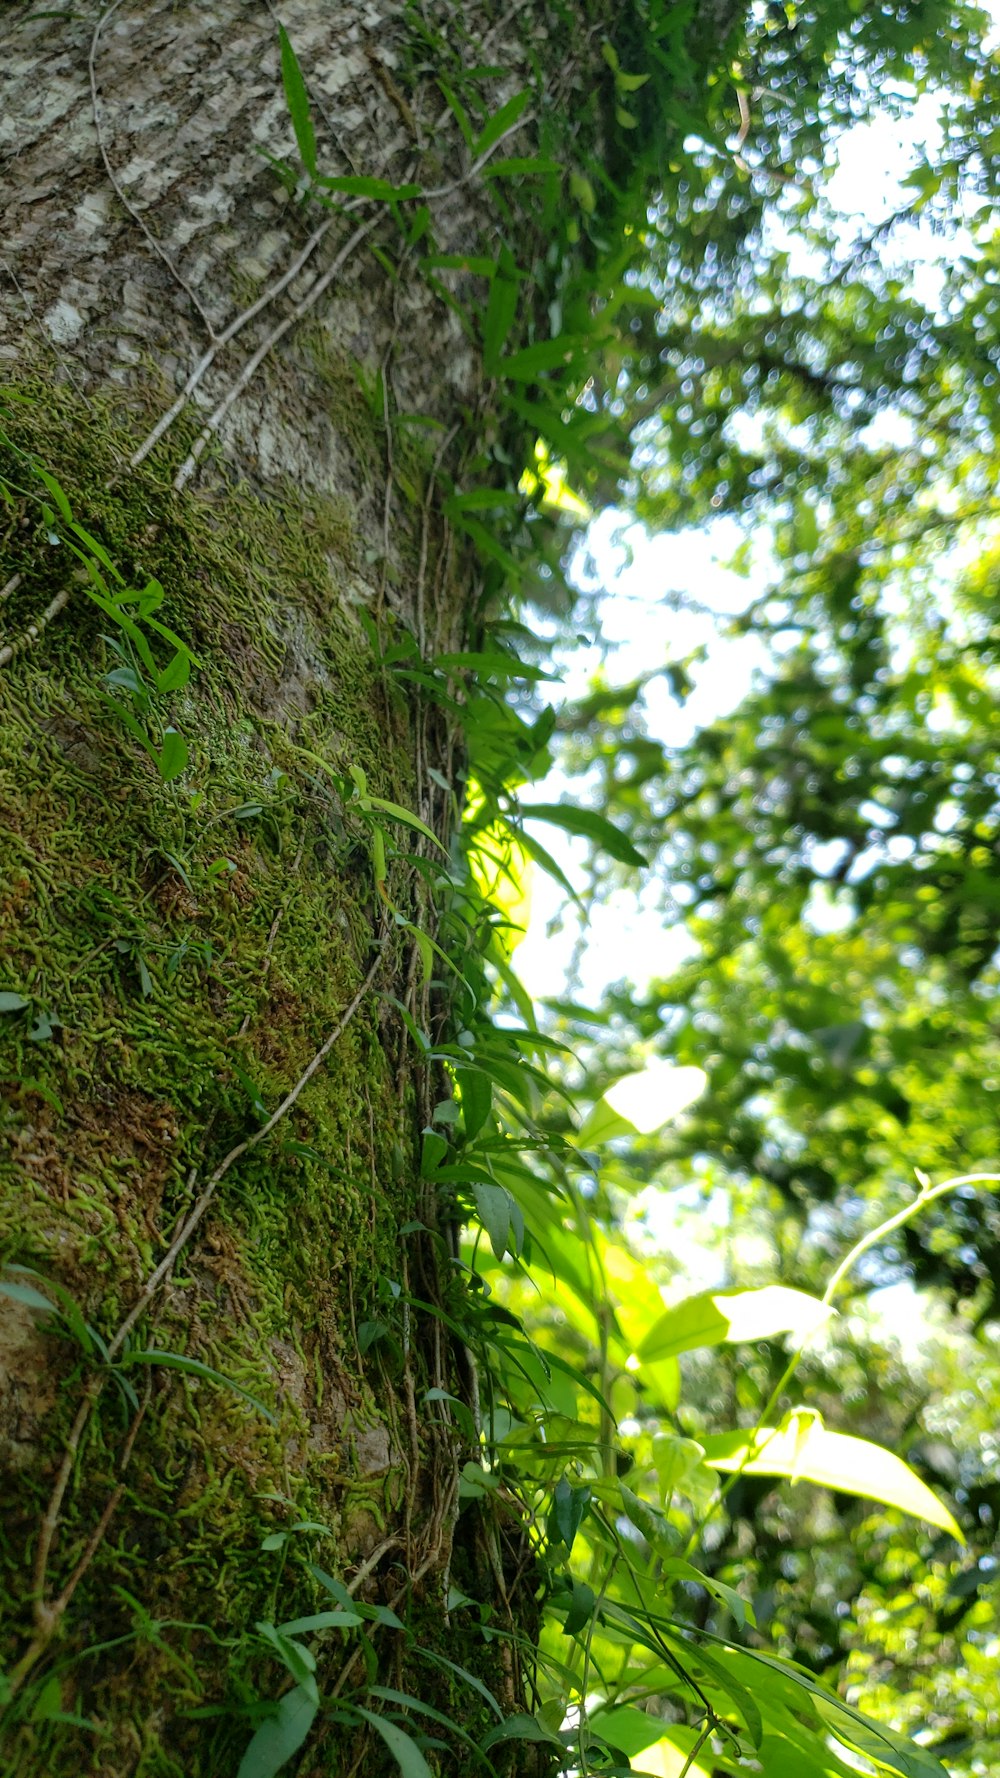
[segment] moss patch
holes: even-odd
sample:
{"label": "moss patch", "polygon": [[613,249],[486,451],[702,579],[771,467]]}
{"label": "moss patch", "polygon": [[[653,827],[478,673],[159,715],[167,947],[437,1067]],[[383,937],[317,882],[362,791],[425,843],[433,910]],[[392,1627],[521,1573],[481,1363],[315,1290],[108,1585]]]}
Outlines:
{"label": "moss patch", "polygon": [[[58,477],[75,513],[133,585],[155,575],[167,593],[159,615],[196,651],[201,668],[154,719],[177,727],[191,751],[187,771],[167,783],[106,701],[110,623],[75,582],[67,608],[0,673],[0,774],[8,840],[0,901],[5,937],[0,985],[29,1003],[0,1017],[0,1256],[60,1281],[105,1338],[114,1331],[208,1174],[297,1081],[357,989],[386,925],[373,888],[369,834],[336,789],[351,763],[363,766],[373,791],[412,806],[412,745],[406,703],[388,694],[351,605],[358,589],[357,543],[342,505],[218,484],[210,495],[176,494],[155,460],[123,477],[132,439],[107,406],[84,412],[66,389],[27,389],[5,424],[10,438]],[[233,1392],[176,1372],[134,1366],[127,1374],[148,1401],[124,1475],[119,1467],[132,1409],[108,1386],[86,1431],[52,1551],[50,1593],[68,1579],[113,1487],[125,1493],[11,1733],[7,1770],[27,1777],[60,1768],[156,1778],[233,1771],[249,1736],[247,1720],[185,1718],[203,1702],[280,1689],[280,1669],[247,1634],[257,1618],[315,1610],[320,1593],[303,1557],[332,1566],[362,1554],[405,1488],[395,1411],[376,1401],[357,1351],[356,1326],[375,1311],[381,1280],[399,1278],[400,1227],[414,1212],[414,1117],[400,1070],[400,1033],[380,990],[402,994],[409,951],[404,934],[390,927],[380,981],[277,1132],[234,1166],[139,1336],[214,1367],[278,1414],[276,1430]],[[18,1309],[18,1357],[0,1419],[0,1458],[17,1477],[16,1505],[2,1527],[0,1595],[12,1662],[30,1637],[30,1557],[86,1369],[78,1347],[52,1324]],[[23,577],[3,609],[8,635],[37,620],[76,567],[46,536],[32,501],[15,496],[0,579]],[[261,1540],[300,1514],[330,1527],[262,1553]],[[17,489],[31,480],[24,459],[8,449],[1,469]],[[120,1636],[129,1656],[113,1663],[85,1651]],[[89,1718],[88,1728],[51,1720],[58,1709]],[[376,1427],[385,1462],[372,1469]]]}

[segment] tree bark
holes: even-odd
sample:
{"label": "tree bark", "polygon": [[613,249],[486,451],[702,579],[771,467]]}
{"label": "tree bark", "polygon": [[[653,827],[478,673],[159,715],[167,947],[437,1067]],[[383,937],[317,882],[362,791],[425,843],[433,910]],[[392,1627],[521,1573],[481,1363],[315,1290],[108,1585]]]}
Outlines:
{"label": "tree bark", "polygon": [[[408,631],[425,659],[475,645],[490,569],[442,511],[452,489],[498,478],[508,449],[479,347],[460,317],[485,307],[484,281],[453,263],[427,277],[388,206],[360,187],[325,209],[266,157],[299,164],[280,73],[276,11],[244,0],[133,0],[53,14],[17,0],[0,23],[6,93],[0,123],[7,200],[0,349],[5,402],[0,617],[0,776],[5,834],[0,880],[0,1255],[12,1266],[0,1304],[3,1655],[8,1673],[4,1771],[195,1776],[233,1774],[258,1719],[246,1706],[293,1683],[254,1626],[331,1608],[315,1563],[365,1603],[391,1606],[411,1633],[373,1628],[370,1656],[338,1629],[315,1641],[323,1696],[362,1699],[372,1678],[430,1700],[475,1739],[491,1720],[479,1694],[433,1660],[441,1652],[489,1682],[506,1713],[525,1707],[536,1587],[520,1521],[459,1508],[459,1469],[477,1454],[442,1395],[474,1406],[475,1388],[449,1252],[449,1214],[420,1181],[419,1146],[448,1077],[420,1063],[404,1017],[437,1040],[450,1016],[410,923],[435,931],[431,841],[352,802],[352,784],[403,807],[450,846],[464,760],[459,723],[385,670],[378,653]],[[525,88],[532,100],[496,154],[536,155],[549,112],[581,154],[602,154],[607,76],[603,7],[558,8],[286,2],[280,14],[307,77],[321,173],[420,185],[437,255],[512,256],[526,271],[511,347],[543,332],[553,289],[532,184],[491,184],[438,80],[496,110]],[[115,607],[166,624],[196,657],[189,681],[154,692],[137,666],[135,635],[95,602],[95,568],[108,588],[163,585],[163,603]],[[382,1740],[318,1717],[298,1772],[396,1771]],[[109,1373],[95,1335],[117,1360],[153,1347],[174,1356]],[[142,620],[158,671],[174,645]],[[530,1746],[506,1770],[542,1770]],[[195,1360],[254,1398],[189,1368]]]}

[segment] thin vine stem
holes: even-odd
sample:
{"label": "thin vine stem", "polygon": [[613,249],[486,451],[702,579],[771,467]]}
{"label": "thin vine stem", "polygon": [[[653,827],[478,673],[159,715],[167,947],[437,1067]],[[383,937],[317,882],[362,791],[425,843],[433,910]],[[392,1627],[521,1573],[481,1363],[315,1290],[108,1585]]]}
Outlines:
{"label": "thin vine stem", "polygon": [[709,1740],[713,1732],[714,1725],[710,1721],[701,1732],[692,1746],[678,1774],[678,1778],[687,1778],[693,1769],[698,1755],[702,1748]]}

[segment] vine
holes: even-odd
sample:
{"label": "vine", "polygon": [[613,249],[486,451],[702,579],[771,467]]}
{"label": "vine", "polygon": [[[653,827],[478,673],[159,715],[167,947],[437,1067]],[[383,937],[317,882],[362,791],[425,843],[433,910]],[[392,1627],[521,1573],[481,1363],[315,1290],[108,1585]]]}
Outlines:
{"label": "vine", "polygon": [[[59,1286],[27,1266],[11,1266],[0,1291],[36,1314],[58,1320],[77,1346],[86,1378],[34,1548],[33,1638],[5,1683],[11,1711],[48,1708],[31,1681],[108,1533],[124,1491],[115,1484],[61,1590],[52,1594],[49,1571],[67,1489],[102,1390],[113,1381],[130,1414],[117,1459],[123,1476],[147,1407],[130,1382],[131,1367],[172,1371],[237,1393],[268,1418],[271,1410],[236,1381],[190,1355],[132,1341],[233,1167],[271,1138],[341,1039],[373,986],[391,941],[409,945],[405,1000],[396,1000],[422,1132],[420,1215],[404,1229],[399,1278],[383,1277],[379,1301],[355,1329],[358,1350],[399,1380],[408,1473],[403,1499],[378,1485],[368,1491],[383,1537],[348,1579],[301,1559],[324,1608],[286,1619],[279,1595],[284,1561],[334,1533],[324,1522],[298,1517],[261,1546],[279,1559],[272,1614],[232,1638],[281,1666],[278,1696],[257,1698],[239,1778],[272,1778],[295,1758],[318,1723],[376,1735],[406,1778],[426,1778],[435,1729],[447,1731],[485,1771],[500,1772],[513,1746],[535,1744],[541,1771],[628,1772],[642,1703],[652,1695],[676,1702],[680,1778],[696,1770],[703,1749],[727,1773],[795,1738],[818,1767],[829,1740],[912,1778],[941,1772],[934,1758],[743,1640],[696,1630],[661,1605],[681,1585],[703,1587],[742,1631],[754,1624],[752,1601],[688,1561],[711,1514],[740,1475],[794,1444],[793,1473],[808,1477],[816,1416],[801,1405],[725,1447],[662,1433],[634,1490],[620,1475],[615,1390],[631,1365],[655,1367],[668,1409],[678,1353],[725,1338],[807,1337],[818,1305],[794,1292],[749,1292],[727,1305],[692,1298],[657,1317],[636,1353],[586,1201],[602,1144],[634,1128],[605,1104],[601,1127],[553,1129],[548,1055],[563,1048],[541,1029],[511,962],[509,899],[527,857],[571,887],[533,830],[536,823],[585,838],[627,869],[643,863],[627,834],[592,809],[523,799],[548,766],[556,710],[529,706],[523,692],[549,677],[513,612],[517,599],[557,584],[566,537],[559,477],[592,494],[620,469],[625,438],[580,397],[581,376],[634,296],[635,244],[595,274],[563,250],[543,269],[518,266],[505,246],[494,256],[439,253],[432,206],[477,181],[504,215],[506,183],[536,182],[545,225],[570,197],[558,246],[598,245],[622,197],[591,155],[573,167],[556,156],[543,93],[525,88],[483,115],[472,74],[441,68],[441,118],[464,145],[464,171],[440,184],[419,178],[430,142],[388,70],[375,75],[417,142],[407,178],[322,172],[307,83],[286,33],[280,32],[282,78],[300,163],[271,162],[301,203],[331,208],[284,274],[222,331],[209,327],[210,347],[129,460],[134,472],[163,441],[223,349],[286,290],[341,221],[354,227],[304,293],[247,356],[191,442],[171,481],[177,494],[190,484],[228,412],[283,337],[305,317],[366,242],[394,279],[416,271],[476,343],[490,384],[490,407],[476,419],[488,446],[448,469],[457,430],[444,431],[416,503],[419,543],[412,633],[386,606],[393,491],[402,491],[390,343],[368,396],[384,427],[386,470],[377,610],[362,620],[383,693],[402,685],[419,701],[417,784],[433,780],[427,725],[440,716],[465,764],[442,780],[446,821],[374,792],[360,764],[341,770],[299,745],[291,768],[320,786],[365,845],[381,926],[368,940],[375,957],[323,1043],[270,1114],[252,1081],[244,1083],[259,1123],[199,1180],[166,1250],[106,1339]],[[8,500],[31,499],[49,546],[66,548],[83,570],[82,590],[112,628],[102,701],[168,785],[184,776],[188,746],[166,714],[200,662],[163,617],[160,581],[135,589],[76,512],[51,470],[4,438],[33,482],[3,484]],[[533,1339],[504,1301],[497,1272],[551,1274],[598,1354],[593,1376]],[[469,648],[446,650],[426,632],[426,582],[433,526],[441,561],[456,536],[477,563],[477,620]],[[620,152],[680,38],[682,9],[649,8],[645,37],[655,68],[646,73],[607,38],[608,103]],[[429,1574],[440,1576],[443,1613],[466,1613],[499,1662],[497,1686],[422,1644],[409,1610]],[[416,1692],[379,1682],[381,1648],[400,1643],[487,1708],[492,1725],[478,1738]],[[476,1515],[499,1606],[493,1615],[451,1583],[455,1523],[463,1511]],[[953,1527],[949,1513],[898,1463],[880,1495]],[[67,587],[0,657],[5,667],[70,605]],[[947,1181],[865,1238],[832,1277],[822,1310],[856,1254],[956,1181]],[[547,1623],[539,1646],[523,1633],[514,1605],[539,1595]],[[484,300],[461,299],[445,280],[451,273],[486,284]],[[687,1502],[703,1510],[687,1555],[679,1555]],[[119,0],[97,23],[89,60],[95,117],[99,37]],[[0,1013],[17,1018],[31,1003],[14,989],[0,996]],[[417,1322],[431,1355],[418,1401]],[[533,125],[538,151],[498,154]],[[636,1265],[618,1296],[646,1285]],[[445,1338],[463,1361],[460,1380],[449,1366]],[[560,318],[549,334],[535,322],[544,309]],[[384,1594],[377,1603],[358,1596],[372,1579]],[[429,1429],[433,1463],[424,1457],[419,1420]],[[174,651],[160,666],[152,638]],[[795,1358],[767,1408],[777,1408]]]}

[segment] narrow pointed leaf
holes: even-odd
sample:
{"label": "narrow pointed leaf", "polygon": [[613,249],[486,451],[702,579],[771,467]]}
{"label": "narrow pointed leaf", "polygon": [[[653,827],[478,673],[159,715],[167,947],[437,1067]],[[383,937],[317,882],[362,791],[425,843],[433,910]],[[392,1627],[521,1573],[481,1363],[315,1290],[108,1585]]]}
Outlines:
{"label": "narrow pointed leaf", "polygon": [[138,1363],[177,1370],[223,1387],[237,1394],[255,1408],[272,1425],[278,1424],[275,1417],[252,1393],[230,1378],[202,1362],[177,1353],[155,1349],[132,1351],[120,1360],[121,1367]]}
{"label": "narrow pointed leaf", "polygon": [[273,1716],[266,1719],[258,1728],[244,1754],[236,1778],[272,1778],[289,1762],[305,1741],[317,1713],[317,1705],[299,1685],[281,1697]]}
{"label": "narrow pointed leaf", "polygon": [[531,95],[529,90],[525,89],[506,102],[489,120],[474,144],[472,151],[474,159],[478,159],[485,153],[507,132],[512,129],[523,114],[530,100]]}
{"label": "narrow pointed leaf", "polygon": [[317,160],[315,136],[310,113],[307,89],[295,51],[284,28],[279,26],[282,78],[286,99],[300,157],[307,173],[314,178],[317,172]]}
{"label": "narrow pointed leaf", "polygon": [[359,1713],[379,1734],[395,1760],[404,1778],[434,1778],[417,1745],[409,1735],[395,1724],[360,1706],[355,1706]]}
{"label": "narrow pointed leaf", "polygon": [[523,821],[535,820],[554,825],[575,836],[592,840],[619,862],[636,867],[646,866],[647,860],[636,849],[626,835],[609,820],[595,811],[567,803],[522,805],[521,814]]}

